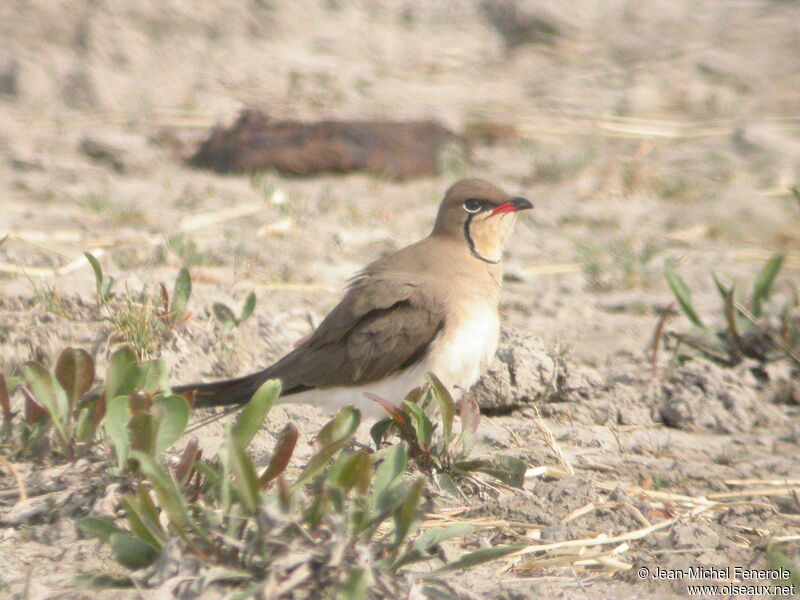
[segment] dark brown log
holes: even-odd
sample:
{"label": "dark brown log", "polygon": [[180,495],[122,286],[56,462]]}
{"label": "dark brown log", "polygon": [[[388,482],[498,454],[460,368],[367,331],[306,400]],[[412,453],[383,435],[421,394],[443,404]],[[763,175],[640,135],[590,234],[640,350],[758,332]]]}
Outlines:
{"label": "dark brown log", "polygon": [[437,171],[439,153],[445,144],[459,141],[457,136],[435,121],[402,122],[380,121],[335,121],[305,122],[290,120],[278,121],[257,110],[245,110],[233,126],[227,129],[216,127],[189,160],[191,165],[221,172],[254,172],[271,169],[284,173],[301,176],[327,172],[343,173],[353,171],[366,171],[391,177],[404,178],[433,174]]}

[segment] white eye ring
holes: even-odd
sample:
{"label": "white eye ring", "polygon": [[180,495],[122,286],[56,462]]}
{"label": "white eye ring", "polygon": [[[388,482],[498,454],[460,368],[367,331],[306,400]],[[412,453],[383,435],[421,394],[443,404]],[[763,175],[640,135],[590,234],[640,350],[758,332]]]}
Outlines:
{"label": "white eye ring", "polygon": [[483,204],[480,200],[474,199],[468,199],[463,203],[463,207],[466,212],[473,214],[480,212],[483,208]]}

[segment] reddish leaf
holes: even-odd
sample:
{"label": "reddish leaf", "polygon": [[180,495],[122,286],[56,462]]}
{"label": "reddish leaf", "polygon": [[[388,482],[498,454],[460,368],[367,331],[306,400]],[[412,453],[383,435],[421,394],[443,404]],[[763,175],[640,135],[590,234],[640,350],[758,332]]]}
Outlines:
{"label": "reddish leaf", "polygon": [[146,392],[140,389],[136,389],[130,393],[129,397],[130,399],[130,407],[131,413],[135,415],[140,414],[145,414],[149,413],[152,406],[152,397]]}
{"label": "reddish leaf", "polygon": [[365,392],[364,395],[368,398],[376,402],[381,405],[399,426],[406,426],[406,421],[405,417],[398,406],[391,402],[373,393]]}
{"label": "reddish leaf", "polygon": [[24,406],[24,418],[27,425],[32,425],[47,418],[49,413],[45,407],[35,399],[28,389],[24,387],[19,387],[25,399]]}
{"label": "reddish leaf", "polygon": [[5,377],[1,372],[0,374],[0,410],[2,411],[4,428],[10,427],[11,419],[11,405],[10,396]]}
{"label": "reddish leaf", "polygon": [[160,283],[160,292],[163,308],[163,314],[169,314],[170,300],[168,291],[164,283]]}
{"label": "reddish leaf", "polygon": [[191,477],[195,464],[198,459],[201,452],[198,439],[193,435],[188,441],[186,446],[175,469],[175,475],[176,479],[181,485],[185,485]]}
{"label": "reddish leaf", "polygon": [[94,404],[92,418],[92,423],[93,431],[97,429],[105,415],[106,409],[106,398],[104,394],[99,396],[96,400]]}
{"label": "reddish leaf", "polygon": [[284,511],[288,511],[290,507],[291,499],[291,490],[285,479],[282,474],[277,477],[277,485],[279,498],[281,506]]}
{"label": "reddish leaf", "polygon": [[288,423],[280,434],[271,459],[269,464],[260,477],[260,481],[262,489],[267,486],[270,482],[283,473],[287,466],[292,456],[298,437],[298,431],[294,424]]}
{"label": "reddish leaf", "polygon": [[84,350],[70,347],[63,351],[58,358],[54,373],[57,380],[66,393],[70,409],[72,410],[79,398],[89,391],[94,381],[95,367],[92,357]]}

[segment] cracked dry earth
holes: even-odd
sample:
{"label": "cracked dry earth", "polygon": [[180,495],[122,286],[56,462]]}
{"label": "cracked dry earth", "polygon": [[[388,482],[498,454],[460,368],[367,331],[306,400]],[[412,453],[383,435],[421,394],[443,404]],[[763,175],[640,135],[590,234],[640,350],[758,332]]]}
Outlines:
{"label": "cracked dry earth", "polygon": [[[247,373],[282,355],[333,307],[348,277],[365,263],[427,235],[442,190],[462,175],[484,176],[534,200],[536,209],[522,218],[508,251],[501,309],[504,333],[496,361],[471,393],[484,409],[476,454],[512,453],[530,466],[524,489],[477,488],[460,500],[434,497],[431,520],[473,522],[480,531],[463,543],[442,546],[442,556],[451,559],[470,549],[528,538],[530,552],[447,577],[464,598],[685,598],[689,582],[637,577],[638,568],[730,567],[765,568],[774,565],[763,544],[771,538],[795,566],[800,558],[800,375],[788,359],[726,367],[666,343],[651,365],[651,345],[657,319],[673,298],[661,274],[664,260],[676,261],[703,318],[721,326],[724,318],[709,272],[747,284],[775,250],[788,253],[773,299],[778,307],[799,277],[800,210],[787,190],[800,176],[798,113],[800,6],[793,2],[574,2],[552,14],[558,34],[547,42],[511,43],[488,22],[480,3],[379,2],[363,7],[337,2],[241,3],[206,2],[190,11],[153,2],[110,2],[4,3],[0,10],[0,238],[10,233],[0,251],[0,371],[14,374],[26,359],[51,363],[65,346],[83,347],[96,356],[100,371],[120,336],[96,298],[93,274],[80,256],[91,249],[130,297],[156,297],[160,281],[170,287],[180,266],[189,266],[194,283],[188,326],[151,340],[148,352],[166,359],[177,382]],[[473,142],[468,156],[445,155],[441,174],[401,182],[358,173],[293,179],[274,173],[224,176],[189,168],[182,160],[216,122],[230,124],[243,107],[256,103],[285,118],[435,118],[459,133],[478,122],[501,123],[512,137]],[[97,463],[67,465],[14,464],[30,500],[19,504],[19,482],[0,468],[0,595],[16,598],[157,598],[169,589],[84,590],[74,582],[78,573],[121,573],[105,547],[80,535],[74,521],[86,513],[113,514],[116,494]],[[295,421],[302,434],[293,469],[309,457],[310,439],[327,417],[312,406],[278,406],[254,443],[255,458],[263,463],[285,421]],[[255,314],[240,327],[226,332],[211,308],[220,301],[238,310],[250,290],[258,296]],[[208,452],[221,444],[224,420],[196,431]],[[678,315],[667,323],[668,334],[690,328]],[[227,590],[212,587],[206,597],[222,597]]]}

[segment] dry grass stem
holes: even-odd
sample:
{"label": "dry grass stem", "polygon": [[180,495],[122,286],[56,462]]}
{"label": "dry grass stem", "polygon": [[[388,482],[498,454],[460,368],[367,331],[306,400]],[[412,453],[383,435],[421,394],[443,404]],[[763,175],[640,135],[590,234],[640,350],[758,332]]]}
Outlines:
{"label": "dry grass stem", "polygon": [[264,210],[264,202],[253,202],[217,211],[200,214],[192,215],[183,219],[179,226],[179,230],[184,233],[188,233],[209,227],[214,226],[227,221],[251,215]]}
{"label": "dry grass stem", "polygon": [[800,486],[800,479],[733,479],[729,480],[724,480],[723,483],[730,486],[766,485],[779,486]]}
{"label": "dry grass stem", "polygon": [[534,425],[545,443],[553,453],[557,459],[563,470],[567,472],[570,476],[574,476],[574,469],[564,455],[549,429],[542,419],[540,412],[535,403],[531,405],[534,416]]}
{"label": "dry grass stem", "polygon": [[[62,266],[54,268],[31,267],[12,263],[0,263],[0,272],[31,277],[42,278],[54,278],[68,274],[84,266],[88,265],[88,262],[83,255]],[[102,249],[95,248],[90,251],[97,259],[105,253]]]}
{"label": "dry grass stem", "polygon": [[574,261],[569,263],[558,263],[538,265],[524,268],[525,273],[533,275],[556,275],[563,274],[580,273],[582,270],[582,264]]}
{"label": "dry grass stem", "polygon": [[9,472],[14,479],[19,491],[18,496],[18,501],[21,502],[27,500],[28,496],[25,484],[23,480],[11,462],[1,455],[0,454],[0,462]]}
{"label": "dry grass stem", "polygon": [[721,500],[759,496],[791,496],[792,494],[800,492],[800,487],[789,487],[782,489],[771,487],[760,488],[728,492],[708,494],[708,499]]}

